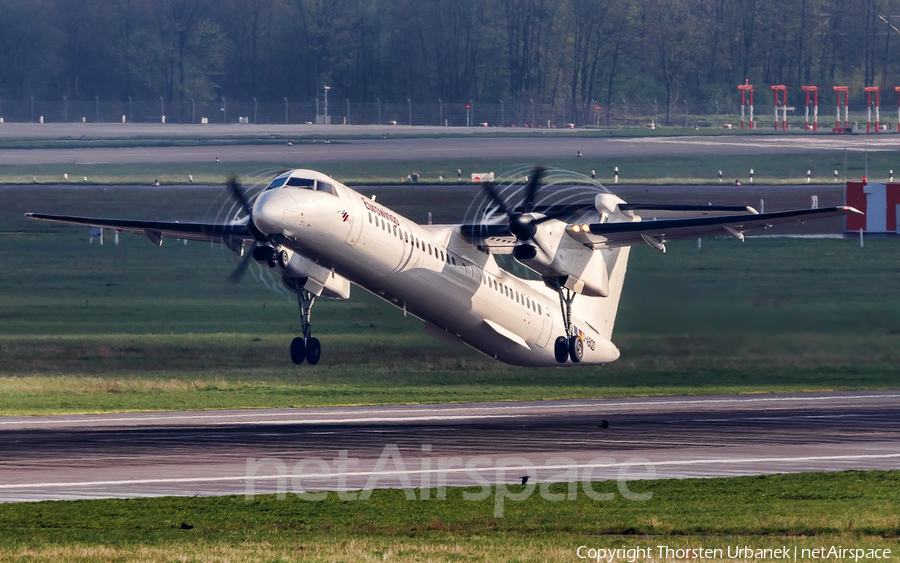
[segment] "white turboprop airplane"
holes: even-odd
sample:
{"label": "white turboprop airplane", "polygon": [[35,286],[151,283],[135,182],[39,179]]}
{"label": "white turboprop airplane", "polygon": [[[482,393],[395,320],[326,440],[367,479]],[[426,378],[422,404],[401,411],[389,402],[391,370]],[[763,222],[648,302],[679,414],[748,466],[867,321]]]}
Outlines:
{"label": "white turboprop airplane", "polygon": [[[459,225],[420,225],[320,173],[300,168],[278,175],[252,204],[233,178],[228,185],[248,216],[232,225],[103,219],[28,213],[29,218],[141,233],[160,246],[164,238],[219,242],[245,257],[232,276],[239,279],[252,259],[282,276],[284,286],[297,294],[304,336],[293,339],[289,350],[294,364],[320,362],[321,345],[311,332],[310,311],[317,297],[348,299],[352,282],[424,321],[424,332],[454,346],[461,342],[499,361],[520,366],[596,365],[616,360],[620,353],[611,338],[631,246],[643,243],[663,252],[668,241],[727,234],[743,241],[744,232],[783,223],[861,213],[848,206],[758,214],[752,207],[629,204],[611,193],[598,193],[593,205],[534,205],[543,170],[537,167],[530,177],[521,206],[511,207],[501,199],[494,184],[484,184],[485,191],[506,219],[503,223]],[[493,254],[509,254],[542,277],[541,282],[515,276],[499,266]]]}

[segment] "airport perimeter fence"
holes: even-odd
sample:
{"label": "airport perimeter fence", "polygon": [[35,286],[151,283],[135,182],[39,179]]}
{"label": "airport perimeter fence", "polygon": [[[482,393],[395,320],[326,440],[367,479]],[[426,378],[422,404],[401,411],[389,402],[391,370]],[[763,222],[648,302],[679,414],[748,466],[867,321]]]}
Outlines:
{"label": "airport perimeter fence", "polygon": [[[0,117],[4,122],[57,123],[117,123],[228,124],[243,123],[264,125],[329,123],[333,125],[399,125],[465,127],[577,127],[648,128],[654,126],[690,128],[741,128],[739,104],[673,104],[667,114],[665,104],[646,103],[642,104],[582,105],[515,102],[480,103],[474,102],[418,102],[411,100],[404,103],[358,102],[330,99],[326,110],[321,100],[266,102],[250,100],[205,102],[195,101],[176,102],[137,100],[106,100],[96,98],[88,100],[0,100]],[[773,107],[756,105],[754,112],[755,128],[772,129],[775,120]],[[805,125],[805,106],[788,107],[788,129],[803,129]],[[819,129],[830,131],[835,123],[835,106],[819,105]],[[865,125],[868,117],[866,106],[851,106],[850,122]],[[894,109],[883,108],[880,122],[895,131],[898,119]],[[749,111],[744,115],[749,128]]]}

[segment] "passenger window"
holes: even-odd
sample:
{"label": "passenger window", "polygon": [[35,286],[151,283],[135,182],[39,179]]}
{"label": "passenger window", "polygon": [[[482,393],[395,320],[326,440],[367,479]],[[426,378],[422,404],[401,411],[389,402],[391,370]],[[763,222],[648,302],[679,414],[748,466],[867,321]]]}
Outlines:
{"label": "passenger window", "polygon": [[403,237],[406,242],[410,241],[409,240],[409,236],[408,232],[404,231],[404,235]]}
{"label": "passenger window", "polygon": [[373,221],[372,214],[370,213],[368,215],[369,217],[369,219],[370,225]]}
{"label": "passenger window", "polygon": [[441,249],[440,254],[440,258],[443,262],[444,258],[444,253]]}
{"label": "passenger window", "polygon": [[542,313],[542,308],[540,304],[538,304],[538,314],[541,315]]}
{"label": "passenger window", "polygon": [[431,256],[432,253],[432,248],[430,244],[428,244],[427,247],[428,247],[428,251]]}

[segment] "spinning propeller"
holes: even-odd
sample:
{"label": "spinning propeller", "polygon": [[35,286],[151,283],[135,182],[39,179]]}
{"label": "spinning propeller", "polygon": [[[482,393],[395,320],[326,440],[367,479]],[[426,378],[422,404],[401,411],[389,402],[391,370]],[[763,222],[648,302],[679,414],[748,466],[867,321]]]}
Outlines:
{"label": "spinning propeller", "polygon": [[532,242],[539,245],[534,239],[537,232],[537,225],[572,212],[568,207],[549,208],[540,218],[534,216],[537,191],[540,187],[540,182],[545,173],[545,168],[538,166],[532,172],[528,179],[525,191],[525,198],[520,207],[510,208],[496,191],[497,185],[492,182],[482,183],[482,188],[490,199],[495,202],[500,210],[508,216],[507,223],[509,231],[521,243]]}
{"label": "spinning propeller", "polygon": [[244,191],[237,181],[237,175],[231,175],[226,183],[233,197],[247,214],[248,218],[247,228],[254,238],[254,242],[250,252],[245,253],[240,263],[232,272],[228,277],[229,281],[236,283],[240,281],[254,258],[254,254],[257,248],[266,246],[271,247],[269,236],[265,235],[257,229],[253,221],[252,206]]}

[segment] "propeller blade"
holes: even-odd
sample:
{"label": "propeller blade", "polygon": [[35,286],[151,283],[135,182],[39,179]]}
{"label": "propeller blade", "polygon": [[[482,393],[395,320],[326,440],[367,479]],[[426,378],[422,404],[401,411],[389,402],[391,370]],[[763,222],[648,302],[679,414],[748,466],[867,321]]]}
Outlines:
{"label": "propeller blade", "polygon": [[235,199],[240,203],[242,208],[247,214],[252,216],[252,207],[248,199],[243,191],[237,181],[237,177],[234,173],[228,179],[226,183]]}
{"label": "propeller blade", "polygon": [[526,188],[526,197],[523,203],[523,209],[527,212],[533,211],[536,193],[540,186],[540,182],[545,172],[545,168],[541,166],[537,166],[532,172],[529,178],[529,182]]}
{"label": "propeller blade", "polygon": [[509,214],[509,209],[505,202],[498,195],[495,190],[497,185],[492,182],[485,182],[481,184],[483,190],[489,197],[493,202],[497,204],[501,211],[506,214]]}
{"label": "propeller blade", "polygon": [[246,272],[253,258],[253,254],[252,250],[255,246],[245,253],[240,263],[227,278],[230,283],[238,283],[242,278]]}

